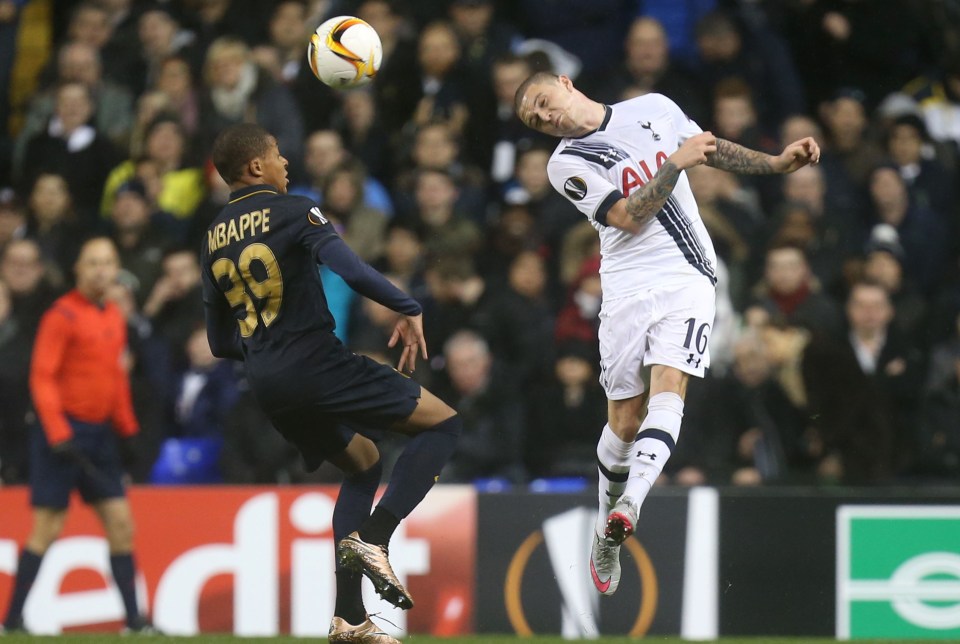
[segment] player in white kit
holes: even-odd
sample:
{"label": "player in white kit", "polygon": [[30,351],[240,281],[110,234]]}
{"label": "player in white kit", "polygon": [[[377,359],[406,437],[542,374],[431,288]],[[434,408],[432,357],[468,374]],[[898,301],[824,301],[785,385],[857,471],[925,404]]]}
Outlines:
{"label": "player in white kit", "polygon": [[777,157],[752,150],[702,131],[671,99],[659,94],[650,94],[612,105],[595,102],[576,89],[569,78],[539,71],[519,86],[515,99],[516,114],[528,127],[563,139],[547,163],[549,179],[556,190],[567,197],[599,231],[601,244],[601,278],[603,301],[600,316],[601,381],[608,399],[608,420],[598,444],[599,494],[600,507],[590,561],[590,573],[598,591],[608,596],[616,591],[620,578],[619,545],[635,531],[641,504],[669,458],[679,436],[688,376],[702,377],[710,362],[708,343],[715,310],[716,256],[683,170],[701,164],[744,174],[787,173],[819,160],[820,148],[811,137],[789,144]]}

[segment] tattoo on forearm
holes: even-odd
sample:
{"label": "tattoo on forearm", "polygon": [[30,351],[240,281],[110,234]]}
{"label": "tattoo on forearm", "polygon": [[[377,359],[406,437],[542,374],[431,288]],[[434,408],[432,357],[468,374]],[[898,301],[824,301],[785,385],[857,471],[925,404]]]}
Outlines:
{"label": "tattoo on forearm", "polygon": [[751,149],[721,138],[716,138],[717,146],[716,152],[708,158],[707,165],[720,169],[741,174],[771,174],[775,172],[770,163],[770,155]]}
{"label": "tattoo on forearm", "polygon": [[626,205],[626,210],[635,222],[642,225],[647,223],[658,213],[672,193],[680,175],[681,170],[671,161],[667,160],[660,168],[654,177],[646,184],[627,198]]}

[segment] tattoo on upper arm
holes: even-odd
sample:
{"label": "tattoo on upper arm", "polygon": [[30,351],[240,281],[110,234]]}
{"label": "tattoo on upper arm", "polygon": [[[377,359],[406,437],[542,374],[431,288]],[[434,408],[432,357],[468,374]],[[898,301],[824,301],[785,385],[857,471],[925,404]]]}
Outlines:
{"label": "tattoo on upper arm", "polygon": [[707,165],[720,169],[741,174],[771,174],[775,172],[769,162],[770,156],[765,153],[750,149],[721,138],[717,138],[717,151],[708,158]]}
{"label": "tattoo on upper arm", "polygon": [[658,213],[672,193],[680,175],[681,170],[671,161],[667,160],[660,168],[654,177],[646,184],[627,198],[626,203],[626,210],[633,220],[641,225],[645,224],[649,221]]}

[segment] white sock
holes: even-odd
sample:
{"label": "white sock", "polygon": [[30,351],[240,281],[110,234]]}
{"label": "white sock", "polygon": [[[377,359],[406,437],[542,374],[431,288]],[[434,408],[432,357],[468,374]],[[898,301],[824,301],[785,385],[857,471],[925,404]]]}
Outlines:
{"label": "white sock", "polygon": [[670,392],[662,392],[650,398],[646,417],[640,427],[634,447],[629,476],[623,494],[633,498],[639,507],[643,502],[673,451],[679,436],[684,406],[683,399],[677,394]]}
{"label": "white sock", "polygon": [[608,424],[603,429],[597,448],[599,484],[598,488],[599,502],[599,512],[596,527],[596,533],[603,536],[609,512],[623,493],[631,467],[631,460],[634,444],[623,441],[614,433]]}

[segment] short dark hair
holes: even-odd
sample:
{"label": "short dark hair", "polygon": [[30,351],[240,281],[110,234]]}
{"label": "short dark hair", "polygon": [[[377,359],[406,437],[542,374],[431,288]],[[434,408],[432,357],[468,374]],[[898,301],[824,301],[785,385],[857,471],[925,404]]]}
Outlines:
{"label": "short dark hair", "polygon": [[221,131],[214,142],[211,156],[214,165],[221,176],[227,184],[233,184],[239,181],[243,174],[247,163],[254,158],[265,155],[275,139],[265,128],[256,124],[243,123],[230,126]]}
{"label": "short dark hair", "polygon": [[521,83],[516,92],[514,98],[514,113],[518,113],[520,105],[524,96],[528,90],[533,84],[549,82],[557,82],[559,78],[557,74],[546,71],[537,71]]}

